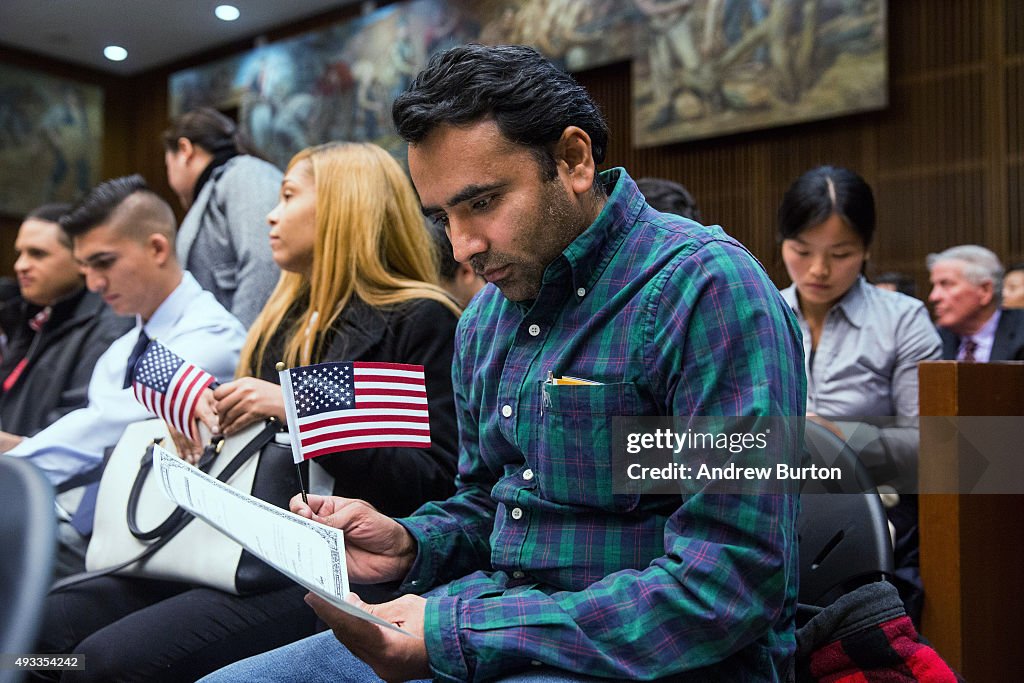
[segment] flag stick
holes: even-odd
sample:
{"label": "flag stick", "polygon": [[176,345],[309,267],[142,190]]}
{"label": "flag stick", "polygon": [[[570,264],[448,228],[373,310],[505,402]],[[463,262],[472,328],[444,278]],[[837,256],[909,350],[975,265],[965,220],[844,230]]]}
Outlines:
{"label": "flag stick", "polygon": [[297,477],[300,485],[300,489],[302,497],[304,503],[308,505],[307,491],[306,492],[299,463],[295,463],[297,473]]}
{"label": "flag stick", "polygon": [[[282,381],[282,389],[285,390],[285,384],[288,384],[288,388],[284,391],[285,397],[286,415],[291,416],[291,412],[289,409],[290,382],[284,372],[286,367],[284,362],[278,362],[275,367]],[[296,459],[295,463],[297,476],[303,501],[308,506],[308,498],[300,467],[300,463]],[[296,440],[297,434],[290,434],[293,441],[293,457],[300,452]],[[290,431],[299,429],[296,421],[290,418],[286,421]]]}

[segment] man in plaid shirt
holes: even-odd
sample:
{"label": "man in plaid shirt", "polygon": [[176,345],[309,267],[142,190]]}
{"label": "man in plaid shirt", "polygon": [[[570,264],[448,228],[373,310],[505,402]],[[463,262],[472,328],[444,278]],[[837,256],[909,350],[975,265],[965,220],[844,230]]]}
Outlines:
{"label": "man in plaid shirt", "polygon": [[[806,396],[799,332],[789,310],[755,258],[721,230],[650,209],[623,168],[598,174],[609,132],[587,91],[530,48],[469,45],[436,56],[393,106],[398,132],[410,143],[409,166],[427,217],[447,227],[457,261],[468,262],[490,283],[466,310],[457,332],[454,375],[461,447],[456,494],[396,522],[359,501],[310,495],[308,506],[294,499],[292,510],[345,530],[350,578],[359,584],[401,580],[403,597],[368,609],[416,635],[412,638],[348,616],[311,594],[307,600],[333,630],[224,670],[209,680],[442,680],[674,680],[777,681],[786,679],[795,646],[793,629],[797,588],[796,495],[698,492],[692,495],[641,496],[612,491],[612,416],[801,416]],[[562,384],[549,378],[583,377],[589,384]]]}

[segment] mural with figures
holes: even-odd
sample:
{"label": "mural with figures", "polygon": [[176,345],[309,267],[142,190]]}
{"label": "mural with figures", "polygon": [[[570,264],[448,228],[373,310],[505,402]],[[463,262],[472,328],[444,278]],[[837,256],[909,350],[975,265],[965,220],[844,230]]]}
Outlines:
{"label": "mural with figures", "polygon": [[887,65],[884,0],[634,0],[646,23],[644,47],[633,58],[633,105],[634,143],[641,147],[781,125],[885,107],[887,103]]}
{"label": "mural with figures", "polygon": [[0,65],[0,213],[19,217],[41,204],[58,201],[72,201],[83,195],[97,182],[101,164],[103,95],[99,87],[54,77],[38,72]]}
{"label": "mural with figures", "polygon": [[242,127],[267,156],[282,166],[301,147],[333,139],[373,141],[402,157],[404,149],[390,120],[390,104],[434,53],[465,42],[531,44],[572,72],[632,59],[634,142],[637,146],[656,145],[878,108],[886,105],[885,1],[877,0],[412,0],[381,8],[361,18],[260,47],[246,53],[171,75],[170,85],[171,116],[203,104],[237,112]]}

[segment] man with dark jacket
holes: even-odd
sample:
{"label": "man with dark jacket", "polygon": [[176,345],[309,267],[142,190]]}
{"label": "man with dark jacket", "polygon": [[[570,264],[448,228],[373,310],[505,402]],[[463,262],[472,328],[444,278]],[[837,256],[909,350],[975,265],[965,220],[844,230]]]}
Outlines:
{"label": "man with dark jacket", "polygon": [[0,327],[9,335],[4,356],[0,364],[0,430],[30,437],[68,412],[87,404],[87,387],[97,360],[113,340],[128,330],[133,321],[115,315],[99,296],[86,290],[82,276],[72,254],[71,240],[56,221],[71,206],[64,204],[47,204],[29,213],[20,227],[14,247],[18,255],[15,267],[20,294],[0,307]]}

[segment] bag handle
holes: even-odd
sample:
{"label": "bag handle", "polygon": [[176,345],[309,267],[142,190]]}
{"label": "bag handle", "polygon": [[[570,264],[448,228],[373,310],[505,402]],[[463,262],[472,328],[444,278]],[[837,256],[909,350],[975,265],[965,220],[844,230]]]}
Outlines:
{"label": "bag handle", "polygon": [[[139,469],[130,491],[127,508],[127,524],[129,530],[135,538],[141,541],[151,541],[160,538],[168,533],[182,521],[187,513],[182,507],[176,507],[166,519],[150,531],[142,531],[137,525],[137,512],[144,483],[152,467],[153,447],[164,439],[156,439],[146,449],[139,465]],[[208,473],[210,467],[218,454],[224,442],[222,438],[204,447],[203,454],[197,466],[202,471]]]}
{"label": "bag handle", "polygon": [[[146,532],[138,532],[135,516],[144,479],[152,467],[152,452],[155,441],[147,449],[140,464],[140,470],[133,485],[127,512],[129,528],[137,539],[144,540],[142,536],[155,539],[138,555],[115,566],[69,576],[54,583],[50,589],[51,594],[86,581],[115,573],[133,564],[141,562],[154,554],[196,518],[193,514],[178,506],[156,529]],[[217,477],[218,481],[226,482],[255,454],[260,452],[262,448],[273,440],[275,434],[279,429],[279,421],[269,417],[262,431],[253,438],[228,464]],[[199,463],[209,468],[219,451],[219,447],[212,445],[204,448],[204,456]]]}
{"label": "bag handle", "polygon": [[[133,536],[140,541],[151,541],[161,538],[183,523],[186,517],[190,519],[193,515],[179,506],[161,523],[150,531],[142,531],[137,525],[137,515],[143,486],[153,464],[152,455],[153,445],[150,445],[141,460],[138,472],[130,493],[127,508],[127,525]],[[263,430],[252,439],[232,460],[217,477],[219,481],[226,482],[254,455],[258,454],[272,439],[278,425],[276,420],[268,420]],[[197,467],[205,472],[209,470],[225,442],[222,438],[206,446],[202,457]]]}

